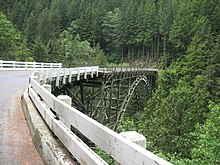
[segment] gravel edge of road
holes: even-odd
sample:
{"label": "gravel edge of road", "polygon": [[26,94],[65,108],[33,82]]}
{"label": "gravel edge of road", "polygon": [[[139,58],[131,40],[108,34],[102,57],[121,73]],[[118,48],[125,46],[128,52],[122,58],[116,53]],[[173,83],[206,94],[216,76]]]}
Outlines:
{"label": "gravel edge of road", "polygon": [[44,164],[63,165],[74,165],[76,164],[72,156],[69,152],[63,145],[62,143],[58,141],[58,140],[52,132],[48,127],[39,113],[30,98],[29,98],[27,90],[23,93],[23,94],[21,98],[21,103],[23,111],[25,115],[25,119],[27,120],[28,128],[29,128],[32,139],[33,142],[38,152],[39,153]]}

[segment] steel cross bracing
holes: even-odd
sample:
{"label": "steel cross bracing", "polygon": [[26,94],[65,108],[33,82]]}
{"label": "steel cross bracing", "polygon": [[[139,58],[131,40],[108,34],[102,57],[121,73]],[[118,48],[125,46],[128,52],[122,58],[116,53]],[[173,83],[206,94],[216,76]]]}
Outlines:
{"label": "steel cross bracing", "polygon": [[79,80],[75,80],[70,83],[57,88],[58,87],[53,86],[53,93],[56,95],[63,94],[68,95],[72,97],[73,105],[71,105],[96,120],[114,130],[116,130],[119,123],[127,111],[130,115],[135,115],[144,108],[144,104],[151,94],[153,88],[154,88],[157,75],[157,69],[119,68],[100,68],[99,71],[98,77],[91,77],[89,75],[85,81],[82,76]]}

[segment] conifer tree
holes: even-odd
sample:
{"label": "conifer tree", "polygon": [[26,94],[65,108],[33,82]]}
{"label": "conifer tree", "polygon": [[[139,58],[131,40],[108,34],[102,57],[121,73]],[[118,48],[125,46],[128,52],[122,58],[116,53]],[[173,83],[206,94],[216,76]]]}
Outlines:
{"label": "conifer tree", "polygon": [[18,33],[13,25],[1,11],[0,14],[0,49],[0,57],[1,59],[10,60],[14,60],[16,59],[16,55],[15,52],[18,44],[20,40],[20,34]]}

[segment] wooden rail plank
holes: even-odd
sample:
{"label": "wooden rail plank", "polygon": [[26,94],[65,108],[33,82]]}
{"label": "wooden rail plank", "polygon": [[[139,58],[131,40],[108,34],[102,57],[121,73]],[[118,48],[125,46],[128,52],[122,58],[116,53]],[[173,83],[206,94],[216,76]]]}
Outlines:
{"label": "wooden rail plank", "polygon": [[125,139],[115,132],[109,129],[96,121],[70,106],[61,101],[47,91],[39,84],[35,80],[31,80],[31,84],[38,93],[42,98],[46,104],[58,114],[58,116],[62,118],[68,123],[77,129],[93,142],[100,147],[110,155],[118,162],[122,164],[131,165],[138,164],[136,165],[143,164],[147,164],[156,165],[160,164],[169,165],[169,163],[150,152],[131,142]]}
{"label": "wooden rail plank", "polygon": [[120,135],[106,127],[89,117],[72,107],[68,105],[57,99],[55,99],[54,109],[53,110],[63,118],[70,124],[75,128],[77,129],[93,142],[100,147],[111,156],[118,162],[122,164],[129,165],[137,165],[144,164],[157,165],[161,164],[162,165],[169,165],[171,164],[150,152],[135,144],[125,139]]}
{"label": "wooden rail plank", "polygon": [[49,92],[50,91],[45,90],[45,88],[40,85],[36,80],[32,79],[30,79],[30,84],[33,88],[36,92],[37,90],[37,92],[44,101],[46,105],[50,108],[53,108],[54,104],[54,100],[57,98]]}
{"label": "wooden rail plank", "polygon": [[40,99],[34,89],[30,88],[29,89],[29,93],[32,100],[40,113],[43,117],[50,128],[65,146],[81,164],[86,165],[107,165],[107,163],[103,160],[93,151],[80,139],[66,127],[63,123],[56,119],[54,115],[46,105]]}

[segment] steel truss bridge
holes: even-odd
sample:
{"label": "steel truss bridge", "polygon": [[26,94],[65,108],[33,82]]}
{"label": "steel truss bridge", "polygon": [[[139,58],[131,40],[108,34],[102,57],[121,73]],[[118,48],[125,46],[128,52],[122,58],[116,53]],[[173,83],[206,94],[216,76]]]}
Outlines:
{"label": "steel truss bridge", "polygon": [[88,75],[86,79],[83,74],[77,77],[72,77],[71,83],[64,84],[60,83],[58,87],[55,81],[52,82],[52,93],[56,96],[63,94],[64,95],[68,95],[72,98],[73,104],[72,106],[99,122],[105,125],[114,130],[117,130],[118,123],[122,120],[127,108],[130,114],[138,116],[138,112],[144,109],[144,105],[147,100],[150,96],[154,88],[157,75],[157,69],[137,68],[99,68],[99,72],[96,76]]}

